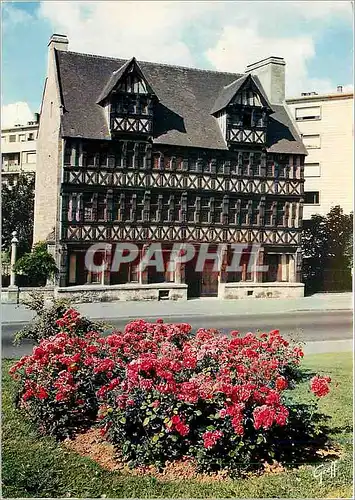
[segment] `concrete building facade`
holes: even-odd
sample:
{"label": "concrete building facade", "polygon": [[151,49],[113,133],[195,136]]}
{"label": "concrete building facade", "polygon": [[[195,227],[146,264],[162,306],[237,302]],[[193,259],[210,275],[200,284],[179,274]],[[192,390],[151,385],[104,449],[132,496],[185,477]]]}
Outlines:
{"label": "concrete building facade", "polygon": [[3,128],[1,131],[1,169],[2,183],[9,185],[13,185],[21,172],[35,173],[37,158],[37,137],[39,125],[39,115],[36,114],[33,121],[29,122],[25,125],[18,124],[8,128]]}
{"label": "concrete building facade", "polygon": [[291,98],[286,100],[292,117],[307,150],[308,154],[305,160],[304,174],[305,178],[304,208],[303,217],[307,221],[313,214],[326,215],[333,206],[340,205],[347,214],[353,210],[354,157],[354,103],[353,92],[345,92],[340,85],[336,92],[327,94],[308,93],[296,98]]}

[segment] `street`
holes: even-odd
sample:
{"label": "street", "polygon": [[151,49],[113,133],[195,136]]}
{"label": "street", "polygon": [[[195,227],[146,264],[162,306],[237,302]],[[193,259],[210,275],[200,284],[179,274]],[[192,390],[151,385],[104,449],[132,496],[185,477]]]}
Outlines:
{"label": "street", "polygon": [[[288,338],[292,336],[305,342],[320,342],[352,340],[352,310],[343,310],[341,311],[296,311],[284,313],[253,314],[243,315],[193,315],[164,317],[166,322],[189,322],[194,330],[201,327],[216,328],[226,334],[232,330],[239,330],[242,334],[250,331],[279,329],[282,335]],[[14,333],[24,327],[26,323],[14,323],[2,324],[2,358],[17,358],[31,352],[31,344],[27,342],[18,347],[13,346],[12,342]],[[121,317],[107,320],[115,329],[122,330],[128,321]],[[157,317],[144,319],[154,321]]]}

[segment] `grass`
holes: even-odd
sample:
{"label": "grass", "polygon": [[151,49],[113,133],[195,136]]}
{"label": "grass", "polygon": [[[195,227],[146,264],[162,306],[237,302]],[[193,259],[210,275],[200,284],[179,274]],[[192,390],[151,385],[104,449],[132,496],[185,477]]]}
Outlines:
{"label": "grass", "polygon": [[[306,466],[296,470],[231,481],[204,483],[193,480],[162,482],[153,477],[129,477],[105,470],[89,458],[82,457],[66,449],[51,438],[39,438],[32,426],[13,405],[14,384],[8,374],[8,369],[12,362],[8,360],[3,363],[3,379],[2,460],[3,498],[23,497],[31,498],[38,497],[117,498],[263,498],[279,497],[284,498],[352,498],[352,358],[351,353],[311,355],[304,360],[304,370],[320,373],[329,374],[337,385],[320,403],[320,410],[332,417],[331,423],[336,441],[342,445],[344,452],[337,464],[335,479],[324,475],[322,484],[313,475],[313,466]],[[307,398],[307,388],[305,382],[297,390],[297,397],[303,400]]]}

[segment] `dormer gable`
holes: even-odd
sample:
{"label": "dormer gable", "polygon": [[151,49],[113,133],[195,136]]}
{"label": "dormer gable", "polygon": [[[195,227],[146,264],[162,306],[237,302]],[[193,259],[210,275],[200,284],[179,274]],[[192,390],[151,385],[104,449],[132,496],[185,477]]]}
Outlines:
{"label": "dormer gable", "polygon": [[113,72],[105,87],[101,93],[97,101],[97,104],[101,104],[109,97],[112,92],[119,92],[128,93],[145,94],[156,95],[151,85],[148,81],[140,67],[138,62],[134,56],[124,64],[117,70]]}
{"label": "dormer gable", "polygon": [[122,133],[131,133],[147,135],[152,135],[153,113],[154,103],[158,101],[156,94],[152,86],[141,69],[137,60],[133,57],[112,74],[98,98],[97,103],[107,109],[107,115],[109,122],[111,134]]}
{"label": "dormer gable", "polygon": [[217,118],[221,131],[226,142],[229,146],[238,143],[254,143],[265,144],[268,115],[273,112],[271,105],[257,77],[248,74],[242,76],[230,84],[224,87],[218,96],[210,113]]}

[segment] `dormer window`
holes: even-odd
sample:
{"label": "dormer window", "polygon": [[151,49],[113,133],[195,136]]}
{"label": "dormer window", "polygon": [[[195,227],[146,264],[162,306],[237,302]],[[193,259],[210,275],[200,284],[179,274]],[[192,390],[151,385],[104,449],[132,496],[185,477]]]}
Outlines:
{"label": "dormer window", "polygon": [[266,140],[267,116],[272,110],[260,84],[256,81],[252,75],[245,75],[224,88],[218,97],[212,110],[212,114],[217,118],[226,143],[230,146],[234,144],[248,143],[257,144],[265,144]]}
{"label": "dormer window", "polygon": [[133,58],[112,74],[97,103],[108,107],[108,116],[110,129],[112,135],[123,134],[152,135],[153,115],[154,102],[158,100],[157,97],[135,58]]}

